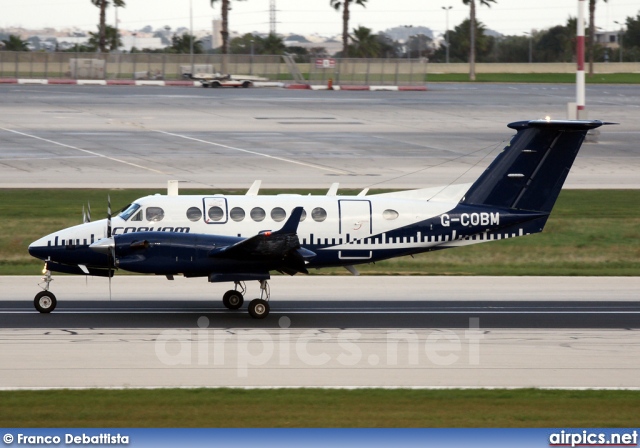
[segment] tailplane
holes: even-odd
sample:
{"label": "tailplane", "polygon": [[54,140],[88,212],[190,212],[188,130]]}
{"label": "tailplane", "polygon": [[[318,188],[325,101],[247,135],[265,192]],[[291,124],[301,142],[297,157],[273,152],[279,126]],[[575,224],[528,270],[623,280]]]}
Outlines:
{"label": "tailplane", "polygon": [[510,123],[509,128],[515,129],[517,133],[505,148],[471,187],[459,203],[469,205],[485,205],[520,210],[550,212],[553,207],[578,152],[588,131],[608,123],[596,120],[535,120]]}

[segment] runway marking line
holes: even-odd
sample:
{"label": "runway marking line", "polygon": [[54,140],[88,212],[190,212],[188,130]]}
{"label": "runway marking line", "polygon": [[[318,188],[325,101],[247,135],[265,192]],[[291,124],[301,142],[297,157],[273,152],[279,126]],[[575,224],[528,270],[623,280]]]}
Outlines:
{"label": "runway marking line", "polygon": [[151,130],[151,131],[198,142],[236,151],[259,156],[284,162],[308,167],[338,174],[349,174],[348,172],[331,168],[321,166],[276,156],[274,156],[258,152],[244,149],[209,141],[183,135],[159,130]]}
{"label": "runway marking line", "polygon": [[56,145],[71,149],[102,158],[134,167],[153,172],[159,174],[163,175],[167,175],[167,173],[157,170],[130,162],[125,161],[120,159],[108,156],[92,151],[80,148],[33,135],[25,133],[10,129],[0,127],[0,130],[32,138]]}

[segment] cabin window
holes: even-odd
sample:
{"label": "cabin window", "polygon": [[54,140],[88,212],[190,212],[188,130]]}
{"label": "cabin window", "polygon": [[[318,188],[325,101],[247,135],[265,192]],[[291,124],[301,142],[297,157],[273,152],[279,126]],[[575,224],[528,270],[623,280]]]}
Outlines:
{"label": "cabin window", "polygon": [[187,218],[191,221],[195,222],[201,219],[202,217],[202,212],[200,208],[198,207],[191,207],[187,210],[186,214]]}
{"label": "cabin window", "polygon": [[279,222],[283,221],[286,217],[286,213],[285,210],[279,207],[277,207],[271,210],[271,217],[274,221]]}
{"label": "cabin window", "polygon": [[388,209],[383,212],[383,218],[386,220],[394,220],[398,218],[399,214],[397,211],[390,209]]}
{"label": "cabin window", "polygon": [[250,215],[253,221],[260,222],[264,220],[266,216],[266,214],[265,210],[259,207],[256,207],[251,210]]}
{"label": "cabin window", "polygon": [[230,212],[230,216],[232,220],[238,222],[242,221],[245,217],[245,212],[242,208],[238,207],[233,207]]}
{"label": "cabin window", "polygon": [[164,211],[162,208],[158,207],[148,207],[146,210],[146,220],[149,221],[156,222],[161,221],[164,217]]}
{"label": "cabin window", "polygon": [[300,222],[304,221],[306,219],[307,215],[306,211],[303,209],[300,219]]}
{"label": "cabin window", "polygon": [[122,219],[126,221],[127,220],[139,209],[140,209],[140,205],[133,203],[135,204],[131,204],[124,209],[119,215]]}
{"label": "cabin window", "polygon": [[323,222],[327,217],[327,213],[323,208],[319,207],[312,209],[311,215],[313,220],[317,222]]}
{"label": "cabin window", "polygon": [[142,221],[142,210],[139,210],[131,219],[130,221]]}
{"label": "cabin window", "polygon": [[208,211],[208,216],[211,221],[217,221],[215,222],[222,220],[224,216],[224,212],[222,208],[217,206],[213,206],[215,207],[211,207]]}

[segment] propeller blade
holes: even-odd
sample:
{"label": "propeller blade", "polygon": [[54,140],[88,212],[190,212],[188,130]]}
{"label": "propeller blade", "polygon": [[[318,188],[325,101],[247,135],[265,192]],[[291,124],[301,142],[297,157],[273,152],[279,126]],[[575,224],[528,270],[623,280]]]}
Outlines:
{"label": "propeller blade", "polygon": [[87,216],[86,214],[84,204],[82,207],[82,221],[83,223],[87,223]]}
{"label": "propeller blade", "polygon": [[108,195],[108,205],[107,224],[107,238],[111,238],[112,233],[111,224],[111,214],[112,216],[111,208],[110,195]]}
{"label": "propeller blade", "polygon": [[88,201],[87,208],[87,222],[91,222],[91,211],[90,204]]}

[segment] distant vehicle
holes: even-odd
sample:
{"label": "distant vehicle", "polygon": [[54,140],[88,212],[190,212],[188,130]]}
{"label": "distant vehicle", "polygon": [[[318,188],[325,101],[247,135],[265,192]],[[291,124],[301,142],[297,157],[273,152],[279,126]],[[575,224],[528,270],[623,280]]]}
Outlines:
{"label": "distant vehicle", "polygon": [[183,76],[200,82],[202,86],[206,88],[210,87],[214,88],[225,87],[239,87],[248,88],[253,86],[252,80],[241,78],[236,78],[229,74],[213,73],[198,73],[194,75],[190,73],[185,73]]}

